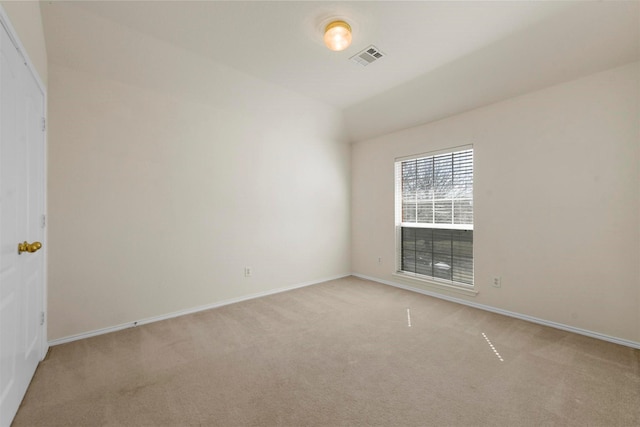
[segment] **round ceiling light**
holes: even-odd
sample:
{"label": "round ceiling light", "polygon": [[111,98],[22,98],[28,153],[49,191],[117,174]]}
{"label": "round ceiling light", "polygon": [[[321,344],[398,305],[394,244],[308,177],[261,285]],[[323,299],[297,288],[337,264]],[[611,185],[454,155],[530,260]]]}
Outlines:
{"label": "round ceiling light", "polygon": [[324,42],[329,49],[333,51],[341,51],[349,47],[352,41],[351,27],[347,22],[341,21],[333,21],[326,26],[324,36]]}

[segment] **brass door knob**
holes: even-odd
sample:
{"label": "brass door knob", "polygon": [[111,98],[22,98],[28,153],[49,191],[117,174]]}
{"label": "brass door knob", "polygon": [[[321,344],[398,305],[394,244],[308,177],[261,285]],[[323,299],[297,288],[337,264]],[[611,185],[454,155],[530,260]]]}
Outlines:
{"label": "brass door knob", "polygon": [[41,249],[42,245],[40,242],[34,242],[30,244],[26,241],[22,242],[24,243],[19,243],[18,246],[18,253],[21,254],[22,252],[26,252],[33,253]]}

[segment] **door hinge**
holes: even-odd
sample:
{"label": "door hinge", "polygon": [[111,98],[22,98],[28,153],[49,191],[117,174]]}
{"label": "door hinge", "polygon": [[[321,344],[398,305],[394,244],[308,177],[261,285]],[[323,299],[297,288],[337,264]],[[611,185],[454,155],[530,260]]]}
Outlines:
{"label": "door hinge", "polygon": [[43,133],[46,129],[46,120],[43,116],[41,122],[41,126]]}
{"label": "door hinge", "polygon": [[46,215],[43,214],[41,217],[41,228],[45,228],[46,226]]}
{"label": "door hinge", "polygon": [[40,324],[41,326],[44,325],[45,321],[45,312],[41,312],[40,320]]}

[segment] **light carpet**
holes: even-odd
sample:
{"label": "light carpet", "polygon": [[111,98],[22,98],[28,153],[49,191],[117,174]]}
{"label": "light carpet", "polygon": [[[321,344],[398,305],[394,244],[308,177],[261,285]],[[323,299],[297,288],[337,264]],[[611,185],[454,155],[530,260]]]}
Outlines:
{"label": "light carpet", "polygon": [[574,426],[640,426],[640,351],[352,277],[350,277],[53,347],[38,369],[13,426],[429,426],[532,426],[551,425]]}

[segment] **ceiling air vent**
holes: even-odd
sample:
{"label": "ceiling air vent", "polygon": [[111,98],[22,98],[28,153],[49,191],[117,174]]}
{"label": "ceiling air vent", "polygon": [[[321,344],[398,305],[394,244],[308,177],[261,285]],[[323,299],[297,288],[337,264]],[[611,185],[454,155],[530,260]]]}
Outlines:
{"label": "ceiling air vent", "polygon": [[366,66],[380,59],[385,56],[379,49],[372,45],[350,58],[353,61],[363,66]]}

